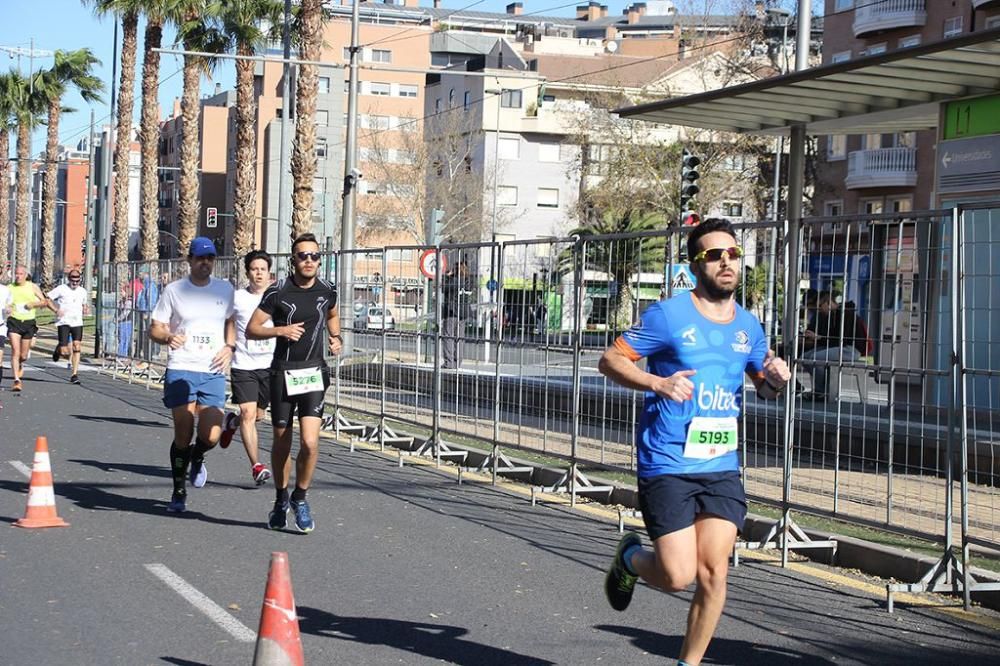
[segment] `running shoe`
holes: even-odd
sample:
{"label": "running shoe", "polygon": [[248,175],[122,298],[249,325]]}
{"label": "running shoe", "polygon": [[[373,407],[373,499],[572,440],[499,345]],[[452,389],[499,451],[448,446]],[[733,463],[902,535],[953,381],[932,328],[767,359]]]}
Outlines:
{"label": "running shoe", "polygon": [[81,384],[80,380],[77,374],[73,374],[69,379],[70,383],[77,385]]}
{"label": "running shoe", "polygon": [[272,475],[270,470],[262,463],[258,463],[252,466],[252,477],[257,485],[263,485]]}
{"label": "running shoe", "polygon": [[57,347],[59,346],[55,347],[52,353],[52,361],[57,363],[60,359],[61,355],[59,347]]}
{"label": "running shoe", "polygon": [[186,494],[174,492],[167,507],[167,511],[173,513],[181,513],[186,511]]}
{"label": "running shoe", "polygon": [[238,414],[231,412],[227,412],[224,419],[222,432],[219,444],[222,449],[228,448],[239,426],[240,419]]}
{"label": "running shoe", "polygon": [[203,460],[197,460],[191,459],[189,474],[189,480],[192,485],[197,488],[201,488],[205,486],[208,477],[207,472],[207,468]]}
{"label": "running shoe", "polygon": [[633,546],[642,545],[639,535],[633,532],[629,532],[622,537],[619,543],[612,563],[607,572],[605,580],[605,593],[610,604],[616,611],[624,611],[628,606],[632,598],[635,585],[638,577],[627,570],[624,560],[624,553]]}
{"label": "running shoe", "polygon": [[17,379],[15,379],[13,383],[12,390],[12,391],[16,393],[20,393],[22,390],[22,384],[21,380]]}
{"label": "running shoe", "polygon": [[311,514],[310,507],[305,499],[300,501],[290,501],[291,507],[294,513],[296,528],[301,532],[308,533],[314,530],[315,524]]}
{"label": "running shoe", "polygon": [[287,513],[290,507],[288,502],[276,501],[273,508],[270,512],[268,518],[268,527],[273,530],[277,530],[284,529],[287,525]]}

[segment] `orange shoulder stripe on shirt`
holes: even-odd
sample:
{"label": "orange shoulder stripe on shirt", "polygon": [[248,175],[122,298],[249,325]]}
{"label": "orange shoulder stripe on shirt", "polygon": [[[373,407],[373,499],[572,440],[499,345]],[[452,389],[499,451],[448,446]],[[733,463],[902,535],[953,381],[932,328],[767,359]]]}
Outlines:
{"label": "orange shoulder stripe on shirt", "polygon": [[643,357],[633,349],[623,337],[618,337],[614,343],[615,348],[632,361],[634,362],[639,360]]}

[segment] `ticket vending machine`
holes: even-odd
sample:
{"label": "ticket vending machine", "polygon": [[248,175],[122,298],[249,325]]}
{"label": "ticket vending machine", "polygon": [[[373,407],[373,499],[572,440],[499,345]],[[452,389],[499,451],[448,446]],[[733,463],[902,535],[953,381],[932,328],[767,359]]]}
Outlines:
{"label": "ticket vending machine", "polygon": [[[920,282],[918,271],[917,245],[912,228],[904,228],[904,234],[889,233],[885,240],[883,277],[880,281],[883,286],[877,342],[879,365],[902,369],[919,369],[923,367],[924,341],[921,321]],[[898,381],[920,383],[920,376],[902,374],[897,376]]]}

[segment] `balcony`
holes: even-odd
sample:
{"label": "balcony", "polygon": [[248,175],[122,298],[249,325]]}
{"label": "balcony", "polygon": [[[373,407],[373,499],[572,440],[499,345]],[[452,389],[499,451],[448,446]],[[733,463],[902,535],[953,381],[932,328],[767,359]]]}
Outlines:
{"label": "balcony", "polygon": [[885,187],[914,187],[917,181],[916,158],[916,148],[898,147],[855,151],[849,152],[846,185],[848,189],[880,188]]}
{"label": "balcony", "polygon": [[996,7],[1000,7],[1000,0],[972,0],[972,4],[974,9],[984,9]]}
{"label": "balcony", "polygon": [[927,20],[926,5],[926,0],[883,0],[879,1],[860,5],[856,8],[853,25],[853,32],[855,37],[861,37],[876,32],[898,28],[924,26]]}

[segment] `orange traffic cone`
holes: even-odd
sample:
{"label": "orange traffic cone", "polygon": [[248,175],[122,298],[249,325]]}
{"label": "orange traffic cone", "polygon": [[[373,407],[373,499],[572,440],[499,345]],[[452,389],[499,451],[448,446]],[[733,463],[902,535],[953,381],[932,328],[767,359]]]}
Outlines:
{"label": "orange traffic cone", "polygon": [[36,446],[25,516],[14,523],[15,526],[27,528],[65,527],[70,526],[57,515],[49,454],[46,437],[40,435],[36,440]]}
{"label": "orange traffic cone", "polygon": [[254,666],[304,666],[304,658],[301,645],[298,620],[292,591],[287,552],[272,552],[253,663]]}

